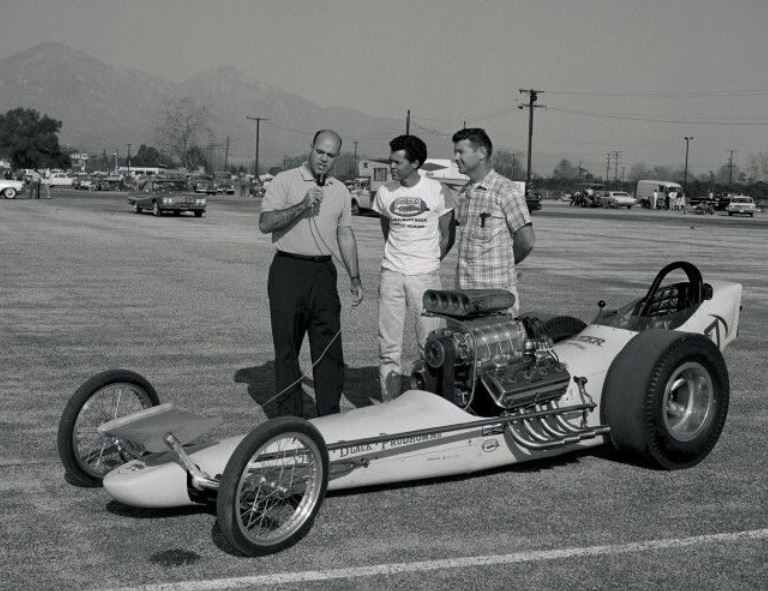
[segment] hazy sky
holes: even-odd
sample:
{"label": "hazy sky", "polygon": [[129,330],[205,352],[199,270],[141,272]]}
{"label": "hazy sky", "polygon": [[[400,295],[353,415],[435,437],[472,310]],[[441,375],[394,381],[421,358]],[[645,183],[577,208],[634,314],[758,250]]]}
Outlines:
{"label": "hazy sky", "polygon": [[597,174],[604,174],[607,151],[621,151],[620,167],[640,162],[683,167],[686,134],[692,137],[689,168],[698,174],[726,163],[729,149],[736,149],[735,161],[743,166],[751,153],[768,150],[768,0],[486,0],[313,0],[247,1],[235,0],[1,0],[0,58],[47,40],[60,41],[113,65],[147,71],[177,81],[218,65],[232,64],[255,78],[325,105],[343,105],[377,116],[405,117],[406,109],[412,109],[413,133],[421,126],[449,134],[463,124],[486,127],[496,144],[523,150],[527,140],[527,111],[518,110],[520,87],[545,90],[539,101],[549,109],[536,109],[534,149],[550,153],[573,153]]}

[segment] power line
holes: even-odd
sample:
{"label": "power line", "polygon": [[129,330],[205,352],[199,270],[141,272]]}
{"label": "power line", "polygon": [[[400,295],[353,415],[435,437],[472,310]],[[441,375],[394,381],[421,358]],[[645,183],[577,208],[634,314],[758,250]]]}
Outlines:
{"label": "power line", "polygon": [[629,115],[610,113],[598,113],[568,109],[564,109],[553,107],[548,107],[549,111],[586,116],[590,117],[647,122],[672,123],[703,125],[736,126],[768,126],[768,121],[764,120],[750,120],[742,119],[728,120],[694,119],[676,119],[658,118]]}
{"label": "power line", "polygon": [[666,92],[604,92],[582,91],[554,91],[550,90],[548,93],[557,95],[582,96],[628,97],[650,97],[669,98],[710,97],[733,96],[757,96],[768,95],[768,90],[734,90],[712,91],[688,91]]}

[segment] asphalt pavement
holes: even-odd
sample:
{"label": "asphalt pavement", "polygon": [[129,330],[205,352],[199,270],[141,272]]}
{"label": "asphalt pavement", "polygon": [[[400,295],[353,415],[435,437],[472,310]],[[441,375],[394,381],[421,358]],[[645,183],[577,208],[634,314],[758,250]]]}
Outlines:
{"label": "asphalt pavement", "polygon": [[[262,404],[274,391],[266,280],[273,247],[258,229],[258,199],[212,196],[205,217],[133,215],[123,194],[55,190],[53,200],[0,200],[0,468],[1,589],[512,589],[648,589],[681,590],[765,589],[768,578],[768,479],[765,468],[768,308],[768,216],[736,218],[638,210],[588,210],[547,201],[534,218],[537,241],[533,254],[521,266],[521,307],[592,319],[600,299],[615,307],[643,294],[660,267],[673,260],[691,260],[707,278],[741,282],[745,287],[739,339],[725,352],[731,379],[731,409],[722,437],[710,456],[694,469],[663,473],[625,463],[604,448],[470,476],[330,494],[309,536],[282,554],[257,559],[234,557],[223,550],[215,516],[209,509],[146,511],[120,506],[99,489],[80,489],[67,483],[56,453],[56,426],[65,403],[80,383],[103,369],[123,367],[145,374],[164,400],[206,416],[224,415],[214,437],[244,433],[266,418]],[[366,300],[353,309],[344,272],[339,273],[345,358],[347,364],[344,409],[366,405],[377,390],[376,294],[382,242],[376,217],[354,217]],[[455,251],[442,263],[443,284],[452,285]],[[415,357],[413,334],[406,334],[406,358]],[[310,368],[305,349],[301,366]]]}

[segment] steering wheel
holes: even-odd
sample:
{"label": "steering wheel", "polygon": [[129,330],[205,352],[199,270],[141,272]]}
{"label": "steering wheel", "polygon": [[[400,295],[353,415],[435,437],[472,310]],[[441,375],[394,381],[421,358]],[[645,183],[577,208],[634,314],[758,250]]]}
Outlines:
{"label": "steering wheel", "polygon": [[679,269],[683,270],[688,278],[687,299],[688,306],[699,304],[705,299],[705,291],[702,275],[698,268],[690,262],[682,261],[677,261],[667,265],[659,271],[651,285],[645,297],[641,300],[642,304],[638,313],[639,316],[648,316],[654,302],[654,297],[659,290],[661,283],[670,272]]}

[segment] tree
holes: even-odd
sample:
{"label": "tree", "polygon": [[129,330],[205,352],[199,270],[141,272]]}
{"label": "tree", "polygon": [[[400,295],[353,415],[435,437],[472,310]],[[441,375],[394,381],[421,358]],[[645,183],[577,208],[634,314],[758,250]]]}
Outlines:
{"label": "tree", "polygon": [[628,176],[628,180],[634,182],[645,179],[649,177],[649,171],[647,165],[644,163],[636,163],[630,168]]}
{"label": "tree", "polygon": [[19,107],[0,115],[0,151],[10,159],[13,168],[29,168],[33,169],[51,167],[66,168],[70,166],[70,157],[61,151],[57,135],[63,122],[51,118],[46,114],[41,117],[36,110]]}
{"label": "tree", "polygon": [[167,147],[170,152],[179,159],[182,165],[190,170],[199,166],[201,157],[203,163],[207,164],[207,160],[197,143],[198,136],[205,131],[209,131],[208,120],[208,111],[206,107],[198,105],[191,97],[186,96],[182,97],[167,97],[163,99],[162,108],[162,119],[157,132],[158,143]]}
{"label": "tree", "polygon": [[673,174],[671,168],[666,166],[655,165],[650,171],[650,175],[652,179],[659,180],[667,180],[671,178]]}
{"label": "tree", "polygon": [[493,152],[492,160],[494,169],[500,174],[512,180],[525,180],[519,177],[524,176],[524,170],[523,161],[520,153],[503,149],[498,149]]}
{"label": "tree", "polygon": [[724,185],[728,185],[730,179],[732,181],[738,181],[741,172],[739,168],[735,163],[730,165],[726,163],[719,168],[716,175],[716,182]]}
{"label": "tree", "polygon": [[357,178],[358,172],[355,160],[353,153],[347,152],[341,152],[334,163],[333,171],[333,175],[340,180],[348,180]]}
{"label": "tree", "polygon": [[182,157],[182,161],[187,170],[192,171],[201,168],[208,171],[210,169],[205,150],[199,146],[193,144]]}
{"label": "tree", "polygon": [[169,163],[167,158],[158,150],[154,147],[141,144],[137,153],[131,159],[132,165],[139,166],[149,166],[168,165]]}
{"label": "tree", "polygon": [[751,178],[753,182],[768,180],[768,152],[762,152],[750,155],[747,166],[747,173]]}
{"label": "tree", "polygon": [[553,177],[557,179],[572,179],[578,177],[578,170],[574,168],[571,162],[566,159],[562,159],[553,170]]}

